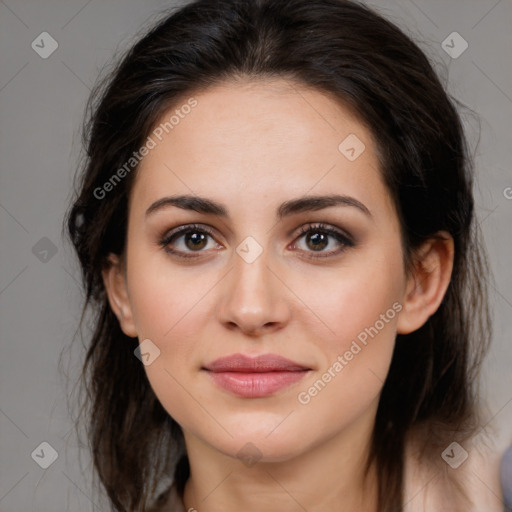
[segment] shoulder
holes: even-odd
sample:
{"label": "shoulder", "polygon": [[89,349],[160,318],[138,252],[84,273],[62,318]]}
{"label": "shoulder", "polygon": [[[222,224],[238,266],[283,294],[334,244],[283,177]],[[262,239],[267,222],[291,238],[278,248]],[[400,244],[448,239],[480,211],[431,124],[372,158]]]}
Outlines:
{"label": "shoulder", "polygon": [[500,478],[500,464],[501,454],[489,439],[481,435],[461,444],[454,441],[436,453],[423,457],[411,446],[406,452],[405,475],[404,512],[502,512],[504,506]]}

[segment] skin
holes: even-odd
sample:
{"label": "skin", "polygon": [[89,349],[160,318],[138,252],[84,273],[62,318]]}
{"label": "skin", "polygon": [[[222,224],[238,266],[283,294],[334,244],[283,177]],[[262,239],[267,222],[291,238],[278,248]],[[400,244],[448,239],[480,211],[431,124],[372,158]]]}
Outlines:
{"label": "skin", "polygon": [[[368,510],[377,510],[374,469],[363,479],[364,464],[382,386],[388,371],[396,334],[414,332],[437,310],[449,283],[453,258],[453,241],[446,232],[444,241],[429,240],[419,249],[417,267],[408,276],[403,266],[399,221],[390,196],[382,181],[375,143],[369,130],[345,105],[318,91],[280,79],[223,83],[194,95],[199,104],[142,160],[130,197],[127,246],[123,259],[111,254],[111,266],[104,271],[104,281],[112,308],[126,335],[151,340],[161,353],[145,370],[151,385],[166,410],[182,427],[192,472],[185,489],[184,505],[200,512],[242,510]],[[217,387],[200,367],[233,352],[249,355],[275,353],[312,368],[300,381],[265,398],[239,398]],[[297,394],[310,388],[352,344],[364,329],[374,325],[396,302],[402,307],[323,389],[306,404],[299,403]],[[327,195],[337,193],[354,197],[366,206],[371,216],[350,205],[298,213],[277,221],[275,211],[282,202],[308,195]],[[193,194],[223,203],[229,212],[228,219],[169,206],[146,217],[146,209],[156,200],[176,194]],[[214,235],[199,252],[182,236],[174,241],[174,248],[200,257],[188,261],[166,253],[158,241],[176,227],[194,223],[212,227]],[[298,228],[319,222],[352,235],[354,247],[340,245],[333,236],[319,253]],[[248,264],[235,250],[248,235],[254,238],[264,251],[254,262]],[[337,147],[351,133],[364,143],[365,150],[352,162]],[[249,442],[257,448],[258,462],[249,467],[237,453]],[[307,258],[341,248],[341,253],[327,257]]]}

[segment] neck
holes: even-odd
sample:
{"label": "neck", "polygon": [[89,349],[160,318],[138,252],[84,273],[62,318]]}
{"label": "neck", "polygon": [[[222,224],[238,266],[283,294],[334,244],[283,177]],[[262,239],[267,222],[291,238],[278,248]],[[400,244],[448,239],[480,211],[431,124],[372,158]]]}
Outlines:
{"label": "neck", "polygon": [[365,473],[371,428],[361,429],[361,425],[357,425],[358,429],[350,433],[344,432],[307,451],[281,462],[271,462],[259,461],[249,467],[238,459],[224,454],[187,432],[185,438],[190,467],[190,476],[185,486],[184,499],[185,510],[195,510],[199,512],[230,511],[243,510],[249,512],[265,510],[279,510],[283,512],[296,512],[300,510],[321,510],[325,512],[345,512],[357,510],[377,511],[377,482],[375,466]]}

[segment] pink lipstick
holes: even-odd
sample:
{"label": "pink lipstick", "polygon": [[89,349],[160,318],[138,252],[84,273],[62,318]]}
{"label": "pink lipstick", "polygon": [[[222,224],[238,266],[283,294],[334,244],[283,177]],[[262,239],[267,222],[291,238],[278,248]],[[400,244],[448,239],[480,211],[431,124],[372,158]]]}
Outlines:
{"label": "pink lipstick", "polygon": [[303,378],[310,368],[274,354],[267,354],[254,357],[250,357],[239,354],[220,358],[203,367],[218,386],[227,391],[238,396],[248,398],[259,398],[269,396]]}

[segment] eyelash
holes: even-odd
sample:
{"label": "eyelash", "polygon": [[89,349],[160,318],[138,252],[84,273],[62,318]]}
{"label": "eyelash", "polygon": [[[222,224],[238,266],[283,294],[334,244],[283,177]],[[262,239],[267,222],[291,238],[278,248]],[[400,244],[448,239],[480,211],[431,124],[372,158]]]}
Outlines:
{"label": "eyelash", "polygon": [[[298,234],[297,239],[311,232],[314,233],[320,232],[331,236],[344,246],[340,249],[331,251],[324,253],[307,256],[306,257],[312,259],[318,259],[325,258],[339,254],[344,251],[347,247],[354,247],[355,244],[351,238],[339,231],[329,227],[323,223],[317,223],[308,225],[301,227]],[[169,248],[169,244],[184,235],[190,232],[207,234],[214,238],[214,232],[208,227],[196,224],[192,224],[181,227],[166,235],[160,240],[159,245],[168,253],[184,259],[191,259],[200,257],[200,254],[195,255],[193,252],[201,253],[205,251],[193,251],[192,253],[186,253]],[[305,251],[310,252],[314,253],[314,251]]]}

